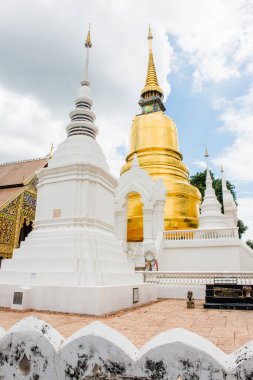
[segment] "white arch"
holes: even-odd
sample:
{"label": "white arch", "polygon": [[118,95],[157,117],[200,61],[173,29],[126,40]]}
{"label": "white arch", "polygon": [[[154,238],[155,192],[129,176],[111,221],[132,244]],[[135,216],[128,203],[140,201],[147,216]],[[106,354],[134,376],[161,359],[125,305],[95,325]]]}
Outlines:
{"label": "white arch", "polygon": [[136,193],[140,194],[143,205],[143,220],[144,240],[155,238],[156,234],[163,228],[164,219],[163,212],[166,194],[167,191],[161,178],[154,182],[152,178],[147,172],[140,168],[137,156],[135,153],[131,169],[124,173],[120,178],[115,193],[115,222],[116,236],[121,240],[126,240],[127,223],[126,225],[127,213],[126,208],[128,195],[131,193]]}

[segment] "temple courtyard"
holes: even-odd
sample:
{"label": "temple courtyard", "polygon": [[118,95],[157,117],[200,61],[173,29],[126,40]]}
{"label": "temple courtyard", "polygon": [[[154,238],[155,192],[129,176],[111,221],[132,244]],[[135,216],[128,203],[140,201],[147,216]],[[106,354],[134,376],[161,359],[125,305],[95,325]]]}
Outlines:
{"label": "temple courtyard", "polygon": [[187,309],[185,300],[165,299],[148,305],[126,310],[113,314],[101,317],[97,317],[59,313],[31,311],[16,311],[4,308],[0,308],[0,325],[7,330],[19,320],[28,316],[34,315],[42,319],[54,327],[65,337],[69,336],[93,321],[98,320],[115,329],[129,339],[139,348],[154,336],[169,329],[180,327],[194,332],[211,341],[226,353],[232,352],[253,339],[253,311],[227,310],[209,310],[203,308],[203,300],[195,301],[196,306],[195,309]]}

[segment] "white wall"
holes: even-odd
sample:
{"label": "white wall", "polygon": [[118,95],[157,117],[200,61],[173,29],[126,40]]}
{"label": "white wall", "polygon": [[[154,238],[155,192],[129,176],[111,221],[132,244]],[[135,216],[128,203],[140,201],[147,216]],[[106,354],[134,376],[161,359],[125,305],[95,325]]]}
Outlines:
{"label": "white wall", "polygon": [[251,256],[242,253],[241,242],[239,239],[212,239],[207,240],[196,240],[188,241],[184,240],[176,241],[164,241],[165,246],[163,250],[161,250],[158,256],[159,271],[228,271],[253,270],[253,255]]}
{"label": "white wall", "polygon": [[56,330],[45,322],[34,317],[28,317],[18,322],[8,331],[0,330],[0,376],[5,380],[29,379],[50,380],[59,379],[63,380],[91,378],[98,378],[119,379],[123,378],[171,380],[176,380],[180,375],[182,379],[221,380],[252,379],[253,357],[253,342],[248,343],[233,354],[227,355],[211,342],[196,334],[180,328],[166,331],[154,337],[141,348],[137,349],[129,340],[115,330],[99,322],[94,322],[80,330],[65,340]]}

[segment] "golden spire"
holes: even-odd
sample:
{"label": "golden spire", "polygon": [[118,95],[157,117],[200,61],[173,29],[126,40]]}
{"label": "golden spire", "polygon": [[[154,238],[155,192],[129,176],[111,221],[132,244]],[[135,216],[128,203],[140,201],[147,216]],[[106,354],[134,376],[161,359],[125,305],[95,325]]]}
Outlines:
{"label": "golden spire", "polygon": [[207,172],[207,176],[210,176],[209,167],[209,155],[208,150],[206,145],[205,150],[205,154],[204,156],[206,160],[206,166]]}
{"label": "golden spire", "polygon": [[[149,46],[149,57],[147,73],[146,81],[145,86],[141,92],[141,96],[145,97],[145,95],[149,95],[150,91],[158,93],[161,97],[163,95],[163,91],[162,90],[159,86],[157,78],[156,70],[153,57],[152,44],[152,40],[153,38],[150,25],[149,26],[148,36]],[[150,94],[151,96],[156,94]]]}
{"label": "golden spire", "polygon": [[87,36],[85,43],[85,47],[90,48],[92,47],[91,39],[90,32],[90,26],[91,26],[89,23],[89,28]]}
{"label": "golden spire", "polygon": [[51,144],[49,156],[50,158],[51,159],[53,155],[53,151],[54,147],[53,142]]}

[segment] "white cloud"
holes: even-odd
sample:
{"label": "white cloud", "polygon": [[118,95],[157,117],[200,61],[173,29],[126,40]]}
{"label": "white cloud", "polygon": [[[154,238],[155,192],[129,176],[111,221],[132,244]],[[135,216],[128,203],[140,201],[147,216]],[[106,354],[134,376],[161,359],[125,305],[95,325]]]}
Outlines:
{"label": "white cloud", "polygon": [[253,141],[253,110],[252,106],[253,102],[253,85],[244,96],[237,97],[233,100],[229,100],[222,98],[220,99],[216,99],[215,108],[220,111],[219,119],[221,123],[220,127],[223,133],[226,133],[233,137],[234,141],[231,145],[226,147],[224,151],[214,160],[218,166],[222,162],[225,169],[227,178],[236,181],[253,182],[253,157],[252,153]]}
{"label": "white cloud", "polygon": [[50,149],[49,141],[58,141],[63,138],[63,129],[64,125],[61,120],[56,120],[49,109],[42,105],[34,97],[20,95],[5,89],[0,86],[0,109],[1,131],[1,147],[0,158],[1,162],[6,161],[11,158],[11,160],[44,156],[49,153]]}
{"label": "white cloud", "polygon": [[192,163],[192,164],[200,168],[201,170],[206,169],[206,161],[201,160],[197,160],[193,162]]}

